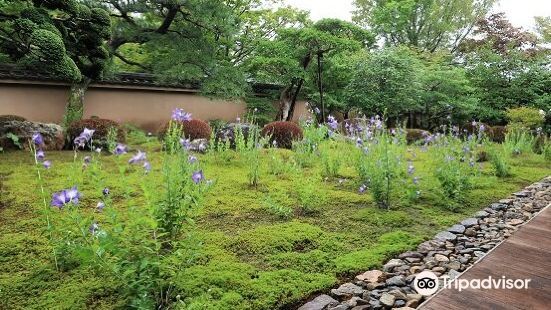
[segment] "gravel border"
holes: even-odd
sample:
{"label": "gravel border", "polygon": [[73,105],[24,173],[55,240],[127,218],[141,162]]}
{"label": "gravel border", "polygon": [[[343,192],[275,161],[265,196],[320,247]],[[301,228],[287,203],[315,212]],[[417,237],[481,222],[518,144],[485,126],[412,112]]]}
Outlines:
{"label": "gravel border", "polygon": [[499,201],[441,232],[437,233],[433,239],[422,243],[418,246],[416,251],[405,252],[390,260],[383,266],[382,270],[370,270],[355,277],[354,281],[345,283],[325,294],[320,295],[297,309],[302,310],[364,310],[399,309],[405,310],[416,308],[425,301],[425,297],[417,293],[413,287],[413,282],[415,275],[423,271],[431,271],[441,278],[446,277],[453,279],[469,268],[502,242],[512,235],[512,233],[535,216],[551,202],[551,176],[529,186],[505,199]]}

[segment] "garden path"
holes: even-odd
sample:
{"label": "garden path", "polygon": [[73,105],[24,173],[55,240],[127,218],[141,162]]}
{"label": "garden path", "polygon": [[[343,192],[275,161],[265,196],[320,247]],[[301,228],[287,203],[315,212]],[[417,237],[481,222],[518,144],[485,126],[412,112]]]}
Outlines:
{"label": "garden path", "polygon": [[464,289],[460,292],[455,289],[443,289],[424,303],[417,309],[430,310],[437,310],[444,309],[448,310],[479,309],[495,310],[500,309],[550,309],[551,301],[551,205],[549,205],[531,220],[521,227],[509,238],[498,246],[473,266],[458,277],[460,279],[485,279],[490,276],[494,279],[501,279],[503,275],[508,279],[531,279],[528,289]]}

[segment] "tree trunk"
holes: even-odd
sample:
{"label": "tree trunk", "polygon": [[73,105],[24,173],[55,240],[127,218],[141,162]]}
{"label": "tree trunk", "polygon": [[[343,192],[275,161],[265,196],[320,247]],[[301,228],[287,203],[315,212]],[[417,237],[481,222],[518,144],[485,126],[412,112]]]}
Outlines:
{"label": "tree trunk", "polygon": [[294,83],[291,84],[284,89],[283,90],[280,96],[278,113],[276,117],[276,120],[281,121],[286,120],[291,105],[292,97],[292,90],[294,87]]}
{"label": "tree trunk", "polygon": [[[290,87],[285,88],[280,97],[280,111],[277,116],[279,120],[291,121],[293,118],[294,111],[298,97],[304,83],[304,79],[300,78],[297,83],[296,88],[293,93],[292,98],[290,95],[295,85],[296,80],[292,83]],[[311,53],[307,54],[302,60],[301,64],[303,69],[306,70],[311,62],[312,57]],[[284,104],[282,98],[289,98],[288,105]]]}
{"label": "tree trunk", "polygon": [[303,85],[304,81],[304,79],[300,79],[293,95],[292,99],[290,103],[289,110],[287,116],[285,120],[288,121],[292,121],[297,99]]}
{"label": "tree trunk", "polygon": [[82,119],[84,110],[84,96],[87,89],[91,81],[91,79],[85,77],[82,81],[72,84],[70,89],[68,101],[66,107],[62,125],[65,129],[73,122]]}
{"label": "tree trunk", "polygon": [[323,98],[323,91],[322,70],[322,60],[323,56],[322,52],[317,54],[318,76],[318,85],[320,96],[320,102],[321,108],[322,120],[324,121],[326,120],[325,113],[325,108]]}

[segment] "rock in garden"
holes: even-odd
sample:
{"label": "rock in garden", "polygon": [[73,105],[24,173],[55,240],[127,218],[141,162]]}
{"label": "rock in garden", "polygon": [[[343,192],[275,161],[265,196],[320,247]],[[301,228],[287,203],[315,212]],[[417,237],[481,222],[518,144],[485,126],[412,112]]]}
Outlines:
{"label": "rock in garden", "polygon": [[375,283],[385,281],[386,277],[384,273],[382,271],[378,270],[371,270],[357,276],[356,279],[359,281],[363,281],[369,283]]}
{"label": "rock in garden", "polygon": [[[478,223],[478,219],[476,218],[467,218],[461,222],[461,226],[462,225],[467,228],[473,226],[477,225]],[[485,211],[480,211],[483,212]]]}
{"label": "rock in garden", "polygon": [[27,150],[29,146],[28,142],[32,137],[34,133],[40,133],[44,139],[44,144],[41,148],[46,151],[57,150],[63,149],[65,141],[62,127],[56,124],[52,124],[36,123],[28,121],[22,121],[12,120],[10,121],[4,121],[0,122],[0,146],[5,150],[22,148]]}
{"label": "rock in garden", "polygon": [[394,305],[395,301],[395,296],[385,292],[385,294],[384,292],[379,300],[384,306],[391,307]]}
{"label": "rock in garden", "polygon": [[435,239],[446,241],[455,241],[457,238],[458,237],[454,234],[447,231],[443,231],[439,233],[435,236]]}
{"label": "rock in garden", "polygon": [[512,220],[507,222],[507,224],[514,226],[520,225],[520,224],[524,223],[524,221],[520,219],[512,219]]}
{"label": "rock in garden", "polygon": [[389,286],[404,286],[406,285],[404,276],[395,276],[386,280],[386,284]]}
{"label": "rock in garden", "polygon": [[434,257],[436,261],[441,262],[449,262],[449,258],[447,256],[440,254],[435,254]]}
{"label": "rock in garden", "polygon": [[465,230],[465,226],[461,225],[454,225],[447,230],[450,232],[456,234],[463,234]]}
{"label": "rock in garden", "polygon": [[391,259],[383,266],[383,270],[388,271],[394,268],[405,264],[405,263],[403,260],[399,259]]}
{"label": "rock in garden", "polygon": [[397,289],[395,289],[390,291],[389,290],[389,295],[390,294],[395,296],[397,300],[407,300],[407,298],[406,294],[401,291]]}
{"label": "rock in garden", "polygon": [[476,232],[473,228],[467,228],[464,233],[465,236],[473,237],[476,236],[477,233]]}
{"label": "rock in garden", "polygon": [[458,271],[451,269],[448,273],[448,275],[450,278],[452,280],[458,277],[461,273]]}
{"label": "rock in garden", "polygon": [[475,217],[480,218],[484,218],[488,216],[489,214],[488,212],[484,211],[480,211],[476,213],[475,216]]}
{"label": "rock in garden", "polygon": [[344,283],[346,284],[342,284],[339,288],[331,290],[331,294],[335,296],[342,297],[350,297],[356,295],[361,295],[364,291],[361,287],[356,285],[352,283]]}
{"label": "rock in garden", "polygon": [[335,307],[330,308],[327,310],[347,310],[351,308],[348,305],[344,304],[340,305],[339,305]]}
{"label": "rock in garden", "polygon": [[338,303],[336,300],[327,295],[320,295],[311,301],[298,308],[298,310],[322,310],[327,308],[328,307],[336,306]]}
{"label": "rock in garden", "polygon": [[400,259],[411,258],[421,258],[425,257],[421,253],[413,251],[409,251],[401,254],[399,256]]}

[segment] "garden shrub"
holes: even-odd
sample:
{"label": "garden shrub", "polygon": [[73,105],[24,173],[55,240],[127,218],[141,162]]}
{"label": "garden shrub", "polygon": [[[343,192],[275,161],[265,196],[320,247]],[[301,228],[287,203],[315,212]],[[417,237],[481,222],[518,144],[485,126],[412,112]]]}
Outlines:
{"label": "garden shrub", "polygon": [[507,158],[509,154],[504,154],[504,152],[496,149],[494,148],[491,153],[490,160],[491,158],[491,163],[494,169],[495,175],[500,178],[507,177],[511,175],[510,170],[510,166]]}
{"label": "garden shrub", "polygon": [[15,115],[0,115],[0,122],[11,121],[26,121],[27,119],[23,117]]}
{"label": "garden shrub", "polygon": [[270,137],[269,144],[274,144],[274,140],[278,147],[290,149],[292,147],[293,141],[300,141],[303,137],[303,131],[295,122],[278,121],[267,124],[262,130],[261,134],[266,137]]}
{"label": "garden shrub", "polygon": [[488,134],[488,138],[493,142],[499,143],[503,143],[505,141],[505,137],[507,130],[505,126],[493,126],[489,127],[487,132]]}
{"label": "garden shrub", "polygon": [[204,121],[196,119],[190,119],[192,120],[178,121],[172,120],[163,125],[159,130],[158,134],[159,138],[163,140],[166,134],[171,122],[178,122],[181,126],[183,133],[182,132],[183,137],[192,141],[198,139],[204,139],[209,140],[211,137],[212,130],[208,123]]}
{"label": "garden shrub", "polygon": [[508,130],[505,136],[505,139],[503,145],[508,155],[512,155],[516,156],[521,154],[528,153],[532,152],[535,138],[528,132],[526,128],[513,127]]}
{"label": "garden shrub", "polygon": [[119,142],[125,142],[126,138],[126,133],[122,126],[121,126],[116,122],[111,120],[105,119],[96,118],[92,119],[85,119],[77,121],[71,123],[67,129],[67,138],[71,147],[72,147],[74,143],[74,139],[80,135],[84,128],[95,130],[93,137],[93,142],[94,146],[103,147],[108,147],[109,136],[113,129],[112,128],[116,129],[116,140]]}
{"label": "garden shrub", "polygon": [[517,129],[521,128],[530,129],[535,129],[542,126],[545,120],[545,113],[537,109],[528,107],[518,107],[520,108],[508,109],[506,115],[509,122],[508,126],[512,129]]}

